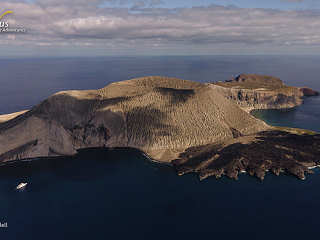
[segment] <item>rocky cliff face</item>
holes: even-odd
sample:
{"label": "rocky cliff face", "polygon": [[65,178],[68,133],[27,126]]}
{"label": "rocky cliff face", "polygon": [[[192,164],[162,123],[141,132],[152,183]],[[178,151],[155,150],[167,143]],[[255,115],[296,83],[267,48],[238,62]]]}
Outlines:
{"label": "rocky cliff face", "polygon": [[210,86],[215,89],[226,98],[234,102],[247,111],[258,109],[277,109],[292,108],[302,104],[304,96],[316,96],[317,92],[308,88],[301,88],[286,86],[280,79],[268,76],[264,76],[252,74],[243,74],[230,81],[222,82],[211,84]]}
{"label": "rocky cliff face", "polygon": [[304,100],[301,98],[305,95],[297,88],[292,88],[287,91],[276,91],[264,89],[244,89],[224,87],[216,85],[211,85],[211,87],[215,89],[226,98],[234,102],[246,111],[250,111],[256,109],[279,109],[292,108],[302,104]]}
{"label": "rocky cliff face", "polygon": [[310,88],[306,87],[303,87],[298,89],[303,93],[303,95],[307,97],[312,96],[319,96],[319,92],[316,91]]}

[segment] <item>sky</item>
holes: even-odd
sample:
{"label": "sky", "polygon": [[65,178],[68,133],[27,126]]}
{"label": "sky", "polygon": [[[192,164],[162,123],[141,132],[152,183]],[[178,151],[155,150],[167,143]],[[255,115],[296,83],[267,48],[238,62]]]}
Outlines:
{"label": "sky", "polygon": [[0,32],[0,57],[67,56],[151,55],[230,55],[267,54],[318,55],[320,51],[320,0],[315,0],[0,0],[0,15],[7,10],[14,11],[2,18],[0,22],[7,22],[10,29],[22,28],[27,31],[23,33],[10,33]]}

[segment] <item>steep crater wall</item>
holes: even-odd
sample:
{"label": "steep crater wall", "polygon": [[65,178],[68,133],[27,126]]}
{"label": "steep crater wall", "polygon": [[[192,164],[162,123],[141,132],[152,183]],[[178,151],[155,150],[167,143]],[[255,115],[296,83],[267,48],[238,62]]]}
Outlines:
{"label": "steep crater wall", "polygon": [[302,104],[304,95],[298,88],[293,88],[287,91],[282,91],[258,90],[248,89],[228,88],[220,86],[214,85],[210,86],[215,89],[226,98],[234,102],[240,106],[243,110],[250,111],[256,109],[279,109],[292,108]]}
{"label": "steep crater wall", "polygon": [[279,109],[292,108],[302,104],[304,97],[320,95],[319,93],[309,88],[302,88],[287,86],[278,78],[268,76],[253,74],[242,74],[234,79],[223,82],[218,82],[210,84],[210,87],[215,89],[226,98],[236,103],[244,110],[249,111],[256,109]]}

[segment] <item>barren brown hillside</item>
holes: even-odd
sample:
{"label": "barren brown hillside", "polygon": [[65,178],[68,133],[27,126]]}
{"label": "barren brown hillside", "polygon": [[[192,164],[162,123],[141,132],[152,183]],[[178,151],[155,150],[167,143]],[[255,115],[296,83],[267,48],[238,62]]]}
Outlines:
{"label": "barren brown hillside", "polygon": [[110,147],[132,147],[141,149],[155,159],[163,161],[170,161],[180,152],[189,147],[212,143],[264,130],[268,128],[266,124],[248,114],[231,101],[227,100],[216,90],[205,84],[172,78],[158,77],[146,77],[111,84],[99,90],[81,91],[66,91],[55,94],[28,112],[16,118],[0,124],[0,142],[5,144],[0,145],[0,160],[3,161],[18,158],[25,158],[73,154],[80,148],[105,146]]}
{"label": "barren brown hillside", "polygon": [[[29,111],[0,116],[0,164],[15,160],[74,155],[82,148],[112,148],[116,147],[133,148],[141,150],[154,160],[172,163],[180,175],[190,172],[199,173],[201,179],[214,175],[218,177],[225,175],[236,179],[239,173],[245,171],[263,180],[266,171],[271,171],[278,175],[283,170],[302,179],[310,172],[309,168],[319,165],[319,134],[313,132],[297,129],[271,127],[247,113],[246,108],[295,106],[300,103],[301,91],[296,87],[297,94],[283,96],[276,91],[255,89],[241,89],[201,83],[165,77],[145,77],[110,84],[104,88],[97,90],[58,92]],[[286,88],[278,79],[269,79],[262,81],[265,77],[254,75],[236,80],[233,84],[254,81],[260,81],[267,86]]]}

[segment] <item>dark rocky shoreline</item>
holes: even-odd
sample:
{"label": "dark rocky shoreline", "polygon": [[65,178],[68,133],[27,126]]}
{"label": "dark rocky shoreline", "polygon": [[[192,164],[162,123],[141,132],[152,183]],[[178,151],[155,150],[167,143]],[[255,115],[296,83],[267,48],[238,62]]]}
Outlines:
{"label": "dark rocky shoreline", "polygon": [[[199,179],[203,180],[211,176],[218,178],[226,176],[236,181],[241,173],[247,173],[251,176],[255,176],[262,181],[268,171],[278,176],[282,173],[286,173],[294,176],[302,180],[306,179],[306,174],[313,174],[311,169],[320,165],[320,134],[296,134],[283,131],[274,130],[261,132],[253,136],[235,136],[234,143],[228,144],[212,144],[189,148],[170,164],[180,176],[190,173],[195,173],[199,175]],[[142,155],[153,162],[151,158],[139,149],[129,148],[89,148],[87,149],[79,149],[77,154],[73,156],[48,157],[29,159],[21,159],[1,163],[0,167],[13,167],[41,161],[65,161],[69,158],[74,159],[80,156],[88,156],[98,154],[102,154],[106,156],[106,160],[114,153],[120,151],[130,152],[136,154]],[[154,161],[156,163],[162,165],[159,161]]]}
{"label": "dark rocky shoreline", "polygon": [[[254,136],[239,137],[238,142],[226,146],[218,145],[208,145],[190,148],[180,155],[179,159],[174,160],[173,164],[179,175],[181,175],[192,172],[198,173],[201,180],[211,176],[218,178],[224,175],[237,180],[240,173],[245,171],[251,175],[263,180],[267,171],[270,171],[278,176],[283,171],[293,175],[301,179],[305,179],[305,174],[313,172],[309,169],[320,164],[320,134],[312,135],[306,134],[300,135],[287,132],[274,130],[270,131],[261,132]],[[250,142],[246,143],[247,139]]]}

